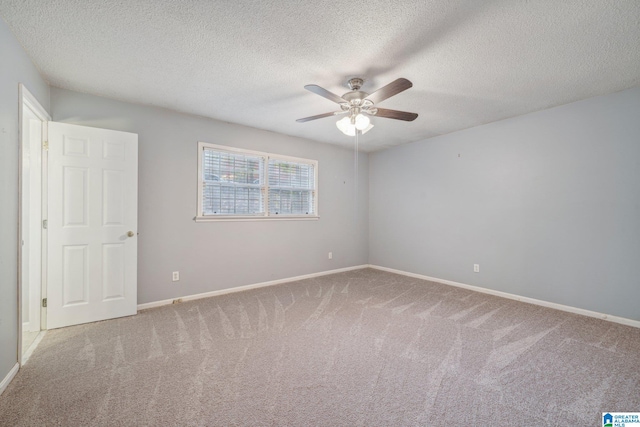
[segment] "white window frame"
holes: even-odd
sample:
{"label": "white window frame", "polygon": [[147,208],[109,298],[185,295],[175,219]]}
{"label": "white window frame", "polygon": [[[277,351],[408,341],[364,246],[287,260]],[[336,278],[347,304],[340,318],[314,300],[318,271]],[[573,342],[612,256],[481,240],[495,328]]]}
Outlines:
{"label": "white window frame", "polygon": [[[195,222],[235,221],[247,221],[266,220],[270,221],[287,220],[319,220],[318,205],[319,194],[318,189],[319,185],[318,180],[318,161],[314,160],[238,148],[202,142],[198,142],[197,169],[197,213],[195,218]],[[264,202],[265,210],[264,214],[248,215],[204,215],[203,211],[204,182],[202,178],[203,170],[203,157],[205,149],[212,149],[225,152],[234,153],[240,153],[264,158],[265,165],[264,170]],[[269,162],[271,158],[287,161],[310,164],[314,165],[314,215],[269,214],[269,182],[268,178]]]}

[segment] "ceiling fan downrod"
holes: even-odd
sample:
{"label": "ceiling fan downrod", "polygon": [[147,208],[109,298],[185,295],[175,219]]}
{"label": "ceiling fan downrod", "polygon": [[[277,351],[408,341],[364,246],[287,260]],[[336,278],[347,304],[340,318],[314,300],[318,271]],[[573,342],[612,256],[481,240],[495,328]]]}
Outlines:
{"label": "ceiling fan downrod", "polygon": [[356,91],[357,91],[361,88],[365,81],[361,78],[356,78],[358,77],[354,78],[351,78],[348,82],[348,86],[351,90]]}

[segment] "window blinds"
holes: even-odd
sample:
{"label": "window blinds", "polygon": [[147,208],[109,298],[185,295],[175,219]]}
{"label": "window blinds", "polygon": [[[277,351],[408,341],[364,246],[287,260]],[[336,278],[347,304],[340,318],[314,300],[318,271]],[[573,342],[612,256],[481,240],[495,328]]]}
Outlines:
{"label": "window blinds", "polygon": [[205,149],[203,159],[203,215],[255,215],[264,214],[264,207],[262,178],[264,174],[264,165],[265,161],[263,157]]}
{"label": "window blinds", "polygon": [[284,214],[311,215],[315,214],[314,210],[315,204],[315,173],[313,164],[298,163],[289,161],[280,160],[276,158],[270,158],[268,168],[269,198],[269,210],[272,215]]}
{"label": "window blinds", "polygon": [[233,152],[204,147],[202,159],[202,214],[212,216],[278,216],[285,215],[296,216],[317,215],[316,208],[316,163],[312,161],[306,162],[293,160],[267,155]]}

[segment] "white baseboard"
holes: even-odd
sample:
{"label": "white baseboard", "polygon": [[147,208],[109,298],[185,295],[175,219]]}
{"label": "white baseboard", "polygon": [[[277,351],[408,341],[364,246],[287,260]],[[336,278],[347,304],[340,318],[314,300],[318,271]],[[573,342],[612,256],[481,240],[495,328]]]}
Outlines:
{"label": "white baseboard", "polygon": [[16,361],[16,363],[5,377],[0,383],[0,395],[1,395],[13,379],[17,373],[19,369],[20,365]]}
{"label": "white baseboard", "polygon": [[640,328],[640,321],[616,316],[597,312],[579,308],[518,295],[462,283],[427,276],[375,265],[369,265],[369,267],[375,269],[434,282],[440,283],[479,292],[501,297],[523,302],[568,312],[601,319],[633,327]]}
{"label": "white baseboard", "polygon": [[317,277],[344,272],[349,271],[362,269],[370,267],[366,264],[364,265],[354,266],[298,276],[258,283],[231,288],[207,292],[198,294],[179,297],[148,303],[138,304],[137,309],[142,310],[172,304],[175,299],[181,299],[183,302],[193,300],[244,291],[247,290],[271,286],[284,283]]}

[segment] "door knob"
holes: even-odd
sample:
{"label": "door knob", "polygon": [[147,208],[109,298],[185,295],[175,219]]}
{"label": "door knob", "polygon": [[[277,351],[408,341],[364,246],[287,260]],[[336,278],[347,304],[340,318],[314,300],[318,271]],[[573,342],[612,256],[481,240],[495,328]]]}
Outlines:
{"label": "door knob", "polygon": [[127,234],[128,237],[132,237],[134,236],[134,232],[132,231],[128,231]]}

